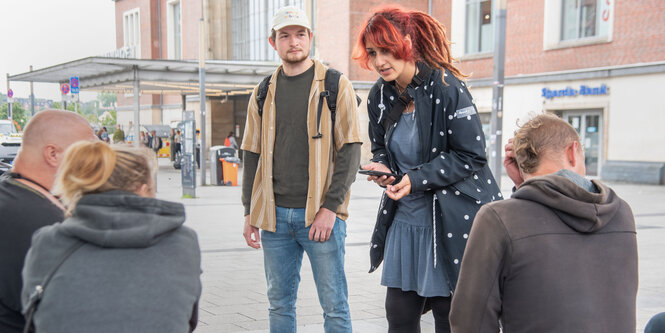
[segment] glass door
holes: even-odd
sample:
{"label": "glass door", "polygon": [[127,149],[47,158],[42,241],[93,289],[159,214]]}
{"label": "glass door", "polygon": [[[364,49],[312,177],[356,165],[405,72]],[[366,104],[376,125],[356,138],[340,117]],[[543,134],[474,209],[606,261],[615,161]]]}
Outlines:
{"label": "glass door", "polygon": [[563,118],[578,132],[584,149],[585,157],[585,162],[586,172],[588,176],[598,176],[600,173],[600,169],[602,161],[602,142],[602,110],[590,110],[588,111],[577,111],[563,112]]}

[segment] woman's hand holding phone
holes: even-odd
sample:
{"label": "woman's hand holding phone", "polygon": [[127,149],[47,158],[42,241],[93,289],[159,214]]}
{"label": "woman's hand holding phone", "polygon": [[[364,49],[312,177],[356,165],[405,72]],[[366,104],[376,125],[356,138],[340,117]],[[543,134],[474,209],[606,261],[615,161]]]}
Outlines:
{"label": "woman's hand holding phone", "polygon": [[[383,176],[373,175],[368,175],[367,180],[369,181],[373,181],[379,185],[384,187],[393,184],[396,178],[393,176],[381,175]],[[392,174],[391,170],[386,166],[380,163],[374,162],[368,164],[360,167],[363,170],[369,170],[383,172],[388,174]]]}

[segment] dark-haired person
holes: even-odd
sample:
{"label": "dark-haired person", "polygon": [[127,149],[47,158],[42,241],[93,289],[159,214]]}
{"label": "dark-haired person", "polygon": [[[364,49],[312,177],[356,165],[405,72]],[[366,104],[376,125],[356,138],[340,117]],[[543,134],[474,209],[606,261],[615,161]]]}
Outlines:
{"label": "dark-haired person", "polygon": [[70,250],[75,249],[57,269],[43,292],[43,297],[34,315],[35,331],[59,333],[108,332],[191,332],[196,327],[201,284],[200,252],[197,237],[194,231],[184,226],[185,212],[182,204],[155,199],[155,174],[157,170],[157,161],[153,152],[146,148],[121,145],[109,145],[98,141],[74,143],[66,152],[55,181],[53,192],[60,196],[66,208],[66,219],[61,223],[39,229],[32,238],[32,245],[26,257],[23,278],[22,304],[26,313],[32,295],[48,274]]}
{"label": "dark-haired person", "polygon": [[635,224],[631,209],[613,190],[598,181],[585,179],[584,154],[577,131],[565,121],[553,115],[541,114],[528,121],[517,130],[511,143],[507,145],[504,163],[508,174],[518,187],[510,199],[486,205],[478,212],[470,235],[450,316],[453,332],[496,333],[501,327],[503,333],[540,332],[636,332],[636,298],[638,283],[638,261]]}
{"label": "dark-haired person", "polygon": [[[373,155],[372,162],[362,168],[401,175],[401,179],[395,183],[395,177],[371,176],[367,178],[386,188],[377,223],[390,226],[385,239],[383,272],[381,284],[387,286],[386,311],[390,332],[420,332],[420,316],[429,307],[433,310],[436,332],[449,332],[448,313],[464,249],[474,216],[482,204],[501,198],[501,194],[487,165],[485,153],[485,141],[477,111],[464,81],[464,76],[454,65],[444,27],[432,17],[422,12],[406,10],[395,6],[387,6],[376,11],[362,27],[353,56],[364,68],[376,71],[381,76],[369,92],[368,107],[370,122],[369,132]],[[397,108],[401,94],[412,98],[391,123],[385,124],[393,108]],[[372,244],[372,251],[380,251],[382,244]]]}
{"label": "dark-haired person", "polygon": [[233,148],[237,150],[238,148],[237,142],[233,131],[231,131],[226,138],[224,144],[225,146]]}

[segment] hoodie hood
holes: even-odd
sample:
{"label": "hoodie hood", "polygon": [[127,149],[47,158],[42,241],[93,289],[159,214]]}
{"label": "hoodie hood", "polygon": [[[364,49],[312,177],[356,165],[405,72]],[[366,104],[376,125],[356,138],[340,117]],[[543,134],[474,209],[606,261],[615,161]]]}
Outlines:
{"label": "hoodie hood", "polygon": [[118,191],[111,191],[102,193],[84,195],[77,204],[71,217],[65,220],[60,227],[63,232],[84,241],[101,247],[114,248],[143,248],[156,244],[163,237],[181,226],[185,220],[185,213],[183,204],[165,201],[153,198],[142,197],[130,192]]}
{"label": "hoodie hood", "polygon": [[525,181],[513,195],[512,198],[533,201],[548,207],[567,225],[578,232],[585,233],[593,233],[602,229],[615,217],[622,205],[622,200],[615,194],[613,190],[595,180],[591,180],[598,189],[600,193],[592,193],[579,186],[567,178],[556,174],[535,177]]}

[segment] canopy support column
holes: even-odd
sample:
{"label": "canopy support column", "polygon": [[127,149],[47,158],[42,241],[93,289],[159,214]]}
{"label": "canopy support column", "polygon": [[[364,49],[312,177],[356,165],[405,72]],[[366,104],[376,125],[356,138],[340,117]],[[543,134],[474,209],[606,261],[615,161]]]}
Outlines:
{"label": "canopy support column", "polygon": [[133,67],[134,77],[133,85],[134,105],[134,146],[140,146],[141,142],[140,141],[140,95],[139,97],[140,89],[138,71],[138,66],[134,65]]}

